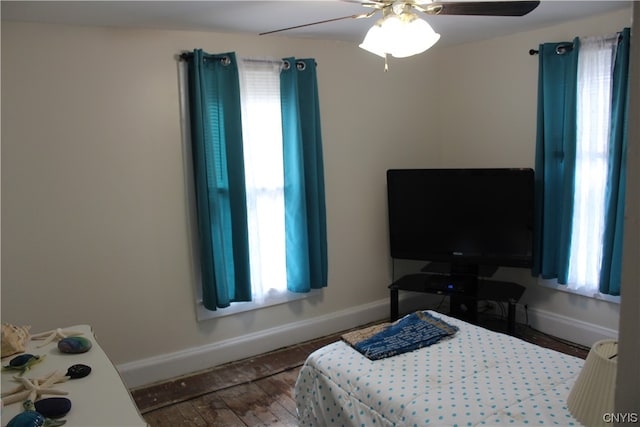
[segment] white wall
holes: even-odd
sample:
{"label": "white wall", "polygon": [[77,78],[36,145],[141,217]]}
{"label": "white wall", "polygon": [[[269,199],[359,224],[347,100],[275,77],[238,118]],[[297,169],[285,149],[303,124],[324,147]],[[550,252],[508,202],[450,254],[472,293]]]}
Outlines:
{"label": "white wall", "polygon": [[[387,316],[387,286],[390,281],[386,231],[385,169],[433,157],[438,142],[425,137],[435,118],[434,88],[416,86],[434,58],[423,56],[392,64],[392,72],[384,74],[382,61],[350,44],[280,38],[203,33],[93,28],[2,22],[2,321],[32,325],[34,332],[81,323],[92,324],[102,345],[118,365],[205,347],[216,353],[215,345],[317,317],[343,316],[330,327],[338,331],[355,325],[348,312],[373,302],[375,319]],[[235,51],[242,55],[315,57],[318,62],[325,158],[329,257],[329,286],[320,298],[203,322],[196,323],[178,98],[177,53],[195,48],[216,52]],[[290,334],[290,339],[309,339],[328,332],[318,327],[302,337]],[[206,363],[224,362],[213,353]],[[191,360],[180,369],[198,368]],[[285,345],[293,342],[276,341],[264,345]],[[255,344],[250,351],[265,350]]]}
{"label": "white wall", "polygon": [[[617,30],[628,24],[628,13],[614,14],[508,38],[447,48],[436,48],[418,57],[392,61],[390,71],[384,74],[382,60],[346,43],[210,33],[92,28],[2,22],[2,321],[32,325],[34,331],[82,323],[91,324],[109,356],[126,371],[181,361],[179,368],[188,371],[197,355],[210,364],[224,361],[223,349],[245,336],[261,344],[250,349],[259,352],[266,346],[289,344],[285,341],[259,340],[283,330],[292,341],[302,338],[286,328],[301,324],[306,339],[385,315],[391,271],[387,248],[385,169],[392,167],[475,166],[533,166],[537,61],[526,53],[540,42]],[[178,103],[177,53],[197,47],[212,52],[236,51],[239,55],[313,57],[317,58],[325,154],[329,259],[329,286],[321,297],[204,322],[195,321],[193,283]],[[606,308],[604,319],[594,315],[591,300],[571,307],[571,297],[529,285],[530,305],[613,329],[617,321],[617,307]],[[131,380],[131,386],[178,372],[167,369]],[[324,329],[311,326],[317,317],[329,325]]]}

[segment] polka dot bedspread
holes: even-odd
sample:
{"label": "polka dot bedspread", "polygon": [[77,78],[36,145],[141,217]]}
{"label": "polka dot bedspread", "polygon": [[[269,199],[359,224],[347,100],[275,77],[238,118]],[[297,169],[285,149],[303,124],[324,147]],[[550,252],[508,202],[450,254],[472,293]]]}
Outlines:
{"label": "polka dot bedspread", "polygon": [[584,362],[578,358],[540,347],[510,336],[490,331],[435,312],[428,312],[461,329],[455,336],[434,345],[393,357],[372,361],[360,354],[343,341],[335,342],[312,353],[301,370],[295,386],[295,396],[300,426],[318,427],[323,426],[500,426],[581,425],[568,413],[565,400]]}

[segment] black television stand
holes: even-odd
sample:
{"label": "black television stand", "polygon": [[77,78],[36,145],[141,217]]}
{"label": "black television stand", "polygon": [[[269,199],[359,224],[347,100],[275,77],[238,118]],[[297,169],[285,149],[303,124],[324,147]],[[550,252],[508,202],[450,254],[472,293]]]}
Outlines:
{"label": "black television stand", "polygon": [[429,273],[407,274],[389,285],[390,293],[390,318],[392,322],[399,318],[399,291],[408,291],[448,295],[450,299],[450,315],[472,323],[477,322],[477,301],[488,300],[508,303],[508,318],[507,331],[510,335],[515,333],[515,305],[525,291],[525,287],[512,282],[490,280],[470,275]]}
{"label": "black television stand", "polygon": [[498,269],[498,265],[491,265],[455,262],[454,263],[444,262],[430,262],[421,269],[421,272],[439,274],[445,274],[459,276],[470,276],[488,278],[493,276]]}

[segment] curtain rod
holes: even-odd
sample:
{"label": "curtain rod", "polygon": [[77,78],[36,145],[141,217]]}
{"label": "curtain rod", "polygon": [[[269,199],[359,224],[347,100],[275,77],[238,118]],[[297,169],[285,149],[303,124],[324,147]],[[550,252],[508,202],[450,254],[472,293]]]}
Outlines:
{"label": "curtain rod", "polygon": [[[556,47],[556,54],[563,54],[568,52],[572,50],[573,48],[573,43],[567,42],[566,44],[562,44]],[[534,55],[539,54],[539,51],[534,49],[530,49],[529,51],[529,55]],[[618,34],[618,42],[620,42],[623,38],[622,34]]]}
{"label": "curtain rod", "polygon": [[[249,58],[240,57],[239,60],[246,62],[262,63],[275,64],[280,65],[283,70],[289,70],[291,66],[290,62],[285,59],[279,60],[271,59]],[[194,57],[192,52],[184,52],[179,55],[179,61],[187,61]],[[303,72],[306,68],[306,63],[302,60],[296,60],[295,63],[296,69]],[[223,62],[224,65],[228,65],[230,62],[230,58],[227,56],[222,56],[218,58]],[[215,55],[210,55],[211,58]],[[317,62],[316,64],[314,60],[314,62],[317,67]]]}
{"label": "curtain rod", "polygon": [[[266,63],[279,64],[283,64],[287,61],[283,60],[266,59],[254,58],[242,58],[242,57],[238,59],[240,59],[243,61],[249,62]],[[193,57],[193,53],[191,52],[184,52],[179,55],[179,59],[185,61],[187,61]]]}

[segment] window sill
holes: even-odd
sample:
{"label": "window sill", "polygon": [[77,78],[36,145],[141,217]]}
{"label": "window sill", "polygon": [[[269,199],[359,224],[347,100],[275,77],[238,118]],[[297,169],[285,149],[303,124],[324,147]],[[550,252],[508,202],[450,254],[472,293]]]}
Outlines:
{"label": "window sill", "polygon": [[224,317],[250,311],[262,309],[268,307],[305,299],[320,295],[322,294],[322,289],[313,289],[306,293],[296,293],[287,291],[273,295],[268,295],[260,301],[240,302],[232,303],[230,307],[213,311],[206,309],[203,305],[201,300],[197,302],[196,313],[198,321],[204,321],[210,319]]}
{"label": "window sill", "polygon": [[578,295],[585,297],[604,301],[619,304],[620,302],[620,296],[614,296],[603,294],[599,292],[592,292],[584,290],[578,289],[571,289],[564,285],[558,284],[555,279],[544,279],[538,278],[537,283],[541,286],[552,289],[571,294]]}

